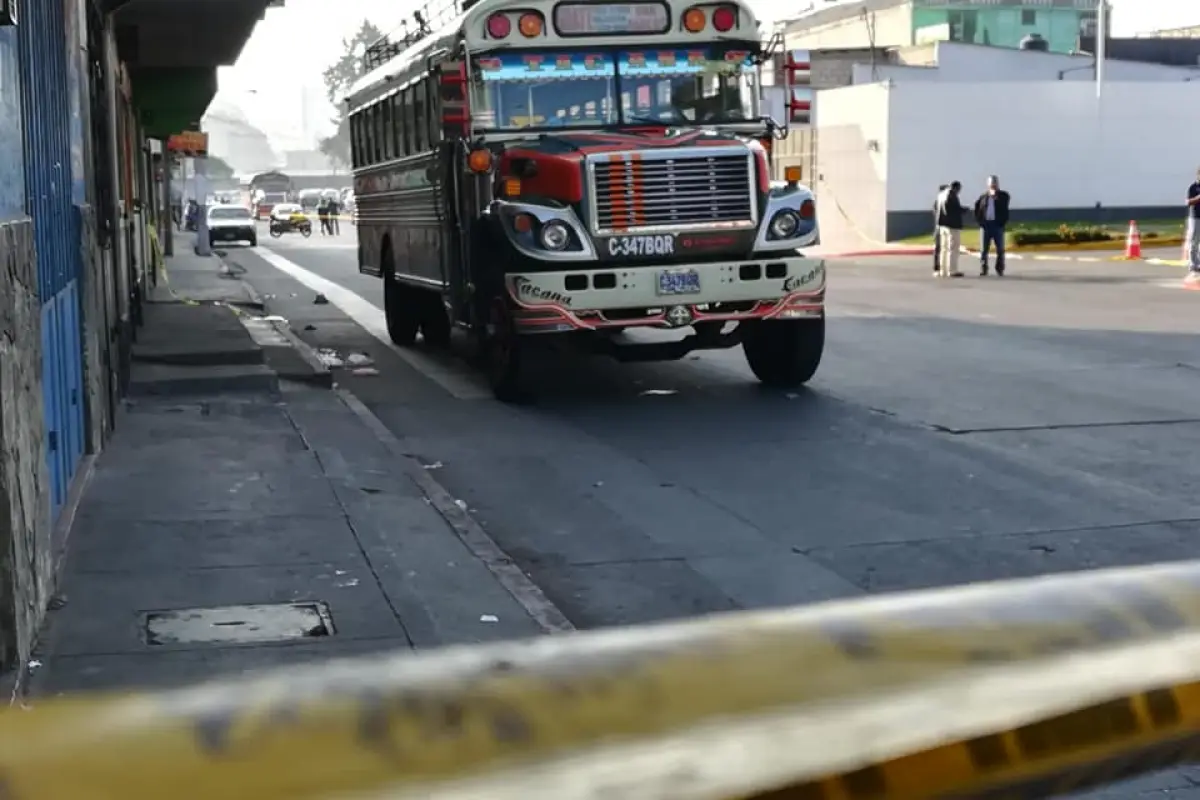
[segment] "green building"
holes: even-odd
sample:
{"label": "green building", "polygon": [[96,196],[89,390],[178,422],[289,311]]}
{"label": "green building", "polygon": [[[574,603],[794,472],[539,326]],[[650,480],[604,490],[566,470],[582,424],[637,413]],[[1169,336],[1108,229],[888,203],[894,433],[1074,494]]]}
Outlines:
{"label": "green building", "polygon": [[781,24],[789,47],[822,50],[870,47],[902,47],[947,40],[999,47],[1017,48],[1028,35],[1038,34],[1052,52],[1069,53],[1077,48],[1080,35],[1094,36],[1096,32],[1098,0],[856,0],[843,2],[816,2],[808,11]]}
{"label": "green building", "polygon": [[1098,0],[975,0],[968,2],[957,0],[912,0],[913,12],[914,42],[946,40],[1004,47],[1017,47],[1026,36],[1037,34],[1048,43],[1050,52],[1069,53],[1076,49],[1079,36],[1096,34]]}

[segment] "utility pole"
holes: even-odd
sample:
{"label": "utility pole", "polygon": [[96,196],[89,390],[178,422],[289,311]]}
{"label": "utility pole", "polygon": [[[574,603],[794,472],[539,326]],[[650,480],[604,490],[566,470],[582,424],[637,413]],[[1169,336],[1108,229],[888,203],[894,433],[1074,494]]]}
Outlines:
{"label": "utility pole", "polygon": [[195,174],[195,184],[196,197],[199,207],[197,217],[195,253],[199,256],[207,257],[212,255],[207,223],[208,199],[209,190],[207,178],[207,157],[198,157],[193,159]]}
{"label": "utility pole", "polygon": [[1105,67],[1107,44],[1108,20],[1108,0],[1099,0],[1097,11],[1097,27],[1095,51],[1095,57],[1096,63],[1095,68],[1096,94],[1097,100],[1101,100],[1103,96],[1103,87],[1105,75]]}

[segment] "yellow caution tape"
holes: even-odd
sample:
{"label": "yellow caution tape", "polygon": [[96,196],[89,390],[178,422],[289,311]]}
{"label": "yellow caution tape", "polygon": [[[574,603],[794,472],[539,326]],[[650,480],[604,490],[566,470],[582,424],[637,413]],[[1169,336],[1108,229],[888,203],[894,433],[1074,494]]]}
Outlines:
{"label": "yellow caution tape", "polygon": [[429,800],[597,800],[604,798],[827,800],[957,797],[1041,797],[1194,758],[1200,751],[1200,564],[1180,564],[882,597],[784,611],[734,614],[681,623],[307,667],[153,696],[56,700],[0,715],[0,797],[98,800],[383,797]]}

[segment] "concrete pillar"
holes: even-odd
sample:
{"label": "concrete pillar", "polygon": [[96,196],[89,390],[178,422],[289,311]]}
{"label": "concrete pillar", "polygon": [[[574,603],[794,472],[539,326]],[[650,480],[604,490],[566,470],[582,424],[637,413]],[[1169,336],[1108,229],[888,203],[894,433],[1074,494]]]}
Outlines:
{"label": "concrete pillar", "polygon": [[106,95],[109,157],[112,168],[110,178],[111,195],[114,205],[114,285],[116,290],[117,366],[119,393],[123,393],[127,384],[130,365],[132,335],[130,316],[129,252],[124,204],[118,116],[120,112],[117,84],[118,57],[114,32],[114,22],[111,14],[106,17],[103,35],[104,51],[104,91]]}
{"label": "concrete pillar", "polygon": [[195,170],[195,182],[197,198],[200,208],[198,215],[195,252],[197,256],[212,256],[207,223],[209,184],[207,178],[207,157],[194,158]]}

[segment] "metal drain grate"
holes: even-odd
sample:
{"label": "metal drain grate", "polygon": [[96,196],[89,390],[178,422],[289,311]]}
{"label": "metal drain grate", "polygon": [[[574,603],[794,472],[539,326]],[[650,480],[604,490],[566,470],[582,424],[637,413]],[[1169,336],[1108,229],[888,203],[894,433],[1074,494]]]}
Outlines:
{"label": "metal drain grate", "polygon": [[244,605],[148,612],[145,616],[145,633],[147,645],[159,645],[206,643],[220,643],[233,644],[267,642],[332,636],[335,632],[328,606],[322,602]]}

